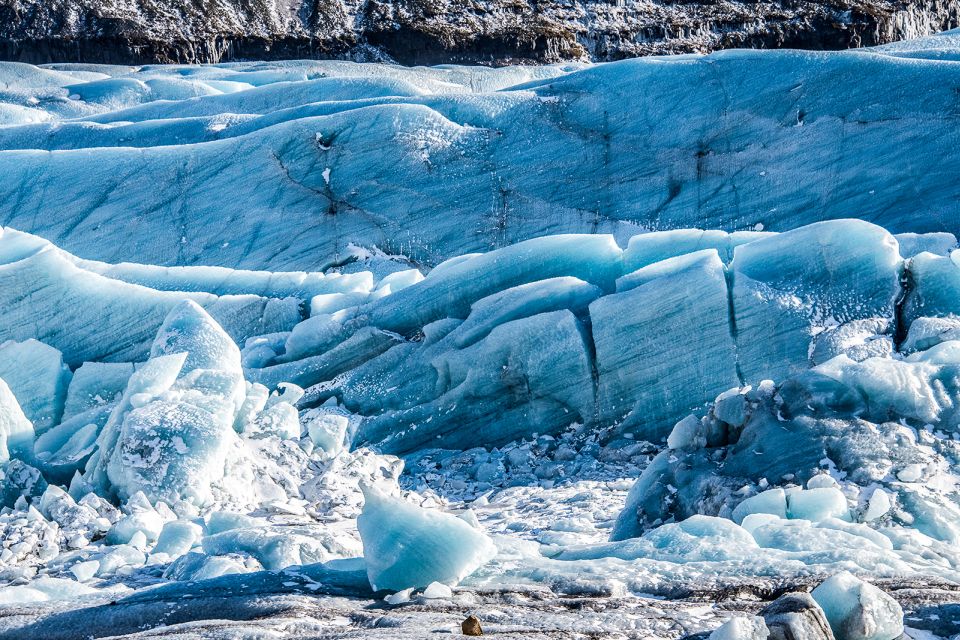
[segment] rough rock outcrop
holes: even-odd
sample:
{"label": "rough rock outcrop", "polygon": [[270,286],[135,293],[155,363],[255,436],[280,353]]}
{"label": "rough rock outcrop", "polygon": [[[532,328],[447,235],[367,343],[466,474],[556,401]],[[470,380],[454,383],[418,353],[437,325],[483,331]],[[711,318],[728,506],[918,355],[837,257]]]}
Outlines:
{"label": "rough rock outcrop", "polygon": [[121,3],[98,0],[0,0],[0,59],[33,62],[71,61],[134,64],[165,62],[216,62],[241,59],[325,58],[392,59],[405,64],[551,62],[574,59],[613,60],[642,55],[706,51],[733,47],[766,48],[840,49],[879,44],[928,34],[959,25],[957,0],[833,0],[826,2],[783,0],[756,2],[694,2],[578,0],[563,3],[520,0],[303,0],[292,2],[273,0],[127,0]]}

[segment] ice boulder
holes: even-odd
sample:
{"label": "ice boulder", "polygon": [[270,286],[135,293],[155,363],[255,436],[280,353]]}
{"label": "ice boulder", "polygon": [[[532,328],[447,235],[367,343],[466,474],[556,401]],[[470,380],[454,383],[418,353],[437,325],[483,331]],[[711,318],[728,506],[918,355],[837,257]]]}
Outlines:
{"label": "ice boulder", "polygon": [[95,408],[113,404],[119,399],[136,367],[133,363],[85,362],[75,371],[68,387],[64,409],[65,420]]}
{"label": "ice boulder", "polygon": [[193,302],[185,301],[168,315],[151,349],[151,358],[131,376],[124,394],[98,438],[98,451],[88,462],[88,476],[94,487],[124,499],[141,490],[151,501],[162,500],[172,503],[185,499],[199,505],[208,501],[210,484],[223,477],[227,452],[237,437],[233,427],[247,391],[241,370],[239,350],[229,337],[205,311]]}
{"label": "ice boulder", "polygon": [[763,618],[758,616],[734,616],[717,629],[710,634],[708,640],[768,640],[769,635],[769,631]]}
{"label": "ice boulder", "polygon": [[841,572],[828,579],[814,589],[811,595],[823,610],[837,640],[893,640],[901,636],[904,630],[903,611],[900,605],[890,596],[878,588],[859,579],[847,572]]}
{"label": "ice boulder", "polygon": [[911,285],[903,307],[904,318],[909,322],[917,318],[925,316],[931,317],[953,315],[960,315],[960,250],[954,250],[947,256],[937,255],[927,252],[920,253],[909,260],[907,272]]}
{"label": "ice boulder", "polygon": [[0,464],[7,462],[12,458],[19,457],[31,458],[34,435],[33,425],[26,417],[13,393],[4,381],[0,378]]}
{"label": "ice boulder", "polygon": [[32,423],[38,435],[58,424],[63,413],[68,386],[71,380],[71,373],[58,350],[31,338],[23,342],[8,341],[0,345],[0,379],[4,380],[17,398],[23,412]]}
{"label": "ice boulder", "polygon": [[374,589],[400,591],[411,587],[423,589],[435,581],[453,586],[495,556],[496,549],[489,537],[458,517],[437,511],[430,511],[385,494],[372,487],[363,486],[365,503],[357,524],[361,537],[369,581]]}

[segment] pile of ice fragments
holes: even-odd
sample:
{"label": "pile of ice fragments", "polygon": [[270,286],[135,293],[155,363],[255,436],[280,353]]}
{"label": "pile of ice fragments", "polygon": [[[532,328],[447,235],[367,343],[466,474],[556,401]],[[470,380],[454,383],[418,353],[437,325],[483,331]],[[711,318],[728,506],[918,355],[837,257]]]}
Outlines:
{"label": "pile of ice fragments", "polygon": [[[0,237],[0,337],[0,444],[3,510],[0,514],[0,603],[24,603],[106,592],[123,596],[148,586],[302,567],[319,593],[332,587],[398,604],[414,598],[450,597],[451,587],[488,588],[533,581],[561,593],[670,593],[682,584],[723,585],[752,578],[833,577],[800,599],[814,622],[790,619],[799,603],[775,603],[760,617],[734,619],[714,636],[767,638],[778,624],[827,624],[838,639],[893,640],[904,627],[899,604],[843,570],[869,578],[916,576],[960,580],[960,507],[956,487],[960,447],[960,255],[950,234],[893,235],[868,222],[840,219],[776,233],[681,230],[636,235],[622,247],[607,235],[556,235],[447,260],[424,275],[397,258],[358,250],[355,263],[322,272],[245,272],[203,267],[168,268],[83,261],[34,236],[5,228]],[[533,496],[548,507],[525,513]]]}

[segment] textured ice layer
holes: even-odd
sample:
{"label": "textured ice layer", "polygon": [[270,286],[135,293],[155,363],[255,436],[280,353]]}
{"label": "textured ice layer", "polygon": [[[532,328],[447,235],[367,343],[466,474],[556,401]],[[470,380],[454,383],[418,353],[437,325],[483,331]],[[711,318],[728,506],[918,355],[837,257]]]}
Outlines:
{"label": "textured ice layer", "polygon": [[[953,87],[960,83],[955,36],[931,38],[899,48],[842,52],[730,51],[704,56],[637,59],[607,64],[481,70],[462,67],[417,68],[311,61],[190,67],[112,67],[45,69],[4,63],[0,139],[0,221],[38,234],[87,259],[167,265],[216,265],[230,268],[316,271],[345,258],[349,243],[410,256],[423,265],[552,233],[609,232],[623,240],[643,229],[709,228],[786,230],[819,220],[858,215],[898,232],[957,231],[957,149]],[[119,269],[145,285],[176,281],[182,274]],[[116,242],[119,225],[131,242]]]}

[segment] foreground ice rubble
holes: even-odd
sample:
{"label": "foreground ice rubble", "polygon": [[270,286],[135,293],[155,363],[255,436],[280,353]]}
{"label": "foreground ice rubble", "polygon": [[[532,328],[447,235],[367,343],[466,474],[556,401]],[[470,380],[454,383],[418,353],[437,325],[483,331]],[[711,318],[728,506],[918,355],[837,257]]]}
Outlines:
{"label": "foreground ice rubble", "polygon": [[[0,601],[18,603],[109,594],[126,606],[182,590],[237,588],[387,598],[390,607],[461,601],[471,593],[541,584],[555,593],[624,598],[777,579],[819,586],[803,602],[842,640],[893,640],[904,621],[897,602],[855,577],[960,579],[960,506],[957,502],[960,304],[948,293],[960,287],[960,268],[944,237],[912,236],[906,246],[875,224],[840,219],[781,233],[668,231],[636,236],[622,248],[609,236],[554,235],[443,262],[424,276],[396,258],[358,251],[356,266],[314,274],[244,274],[220,279],[198,267],[167,274],[143,266],[90,265],[33,236],[4,228],[0,241],[6,277],[39,295],[13,299],[0,322],[11,383],[0,383],[0,435],[4,508],[0,515]],[[760,637],[794,621],[783,601],[762,617],[735,619],[714,637]],[[71,317],[100,331],[65,332],[51,319],[52,300],[39,294],[50,288],[91,296]],[[273,303],[286,310],[279,326],[262,315]]]}

